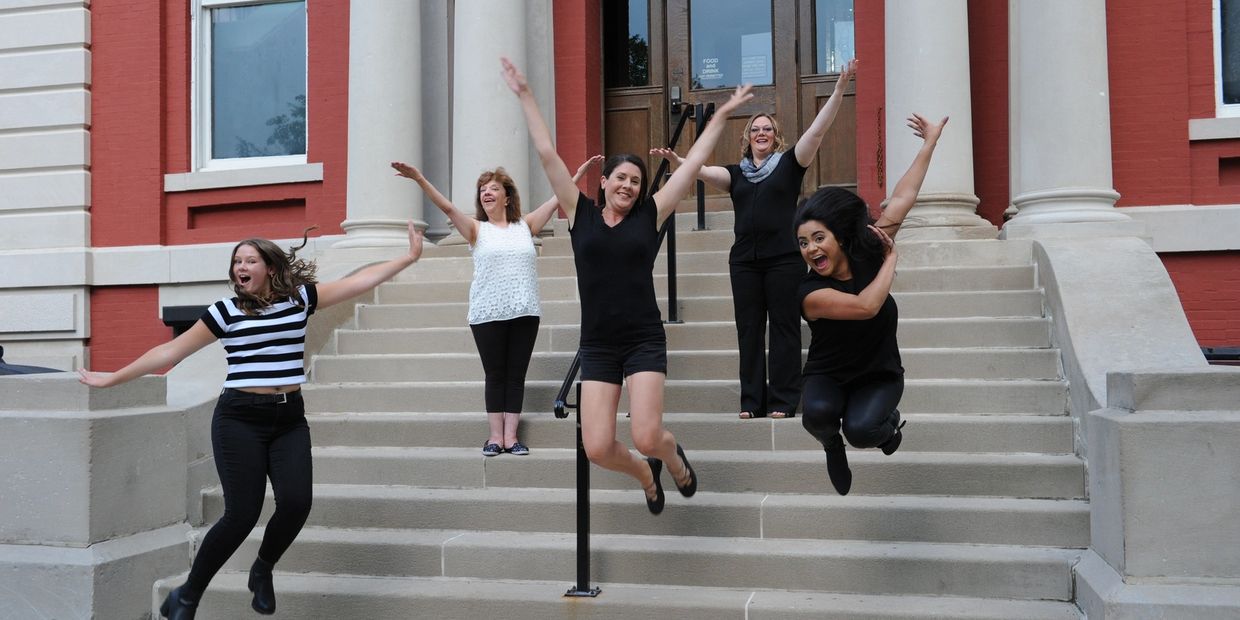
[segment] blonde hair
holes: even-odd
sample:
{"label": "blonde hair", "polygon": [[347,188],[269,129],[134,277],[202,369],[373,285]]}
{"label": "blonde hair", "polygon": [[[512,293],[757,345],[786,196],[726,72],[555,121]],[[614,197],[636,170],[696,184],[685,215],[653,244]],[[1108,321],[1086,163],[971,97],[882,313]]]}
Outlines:
{"label": "blonde hair", "polygon": [[785,141],[778,123],[774,117],[766,113],[756,113],[749,118],[745,126],[741,135],[741,147],[742,157],[752,159],[752,154],[751,145],[749,137],[752,126],[756,119],[764,117],[770,121],[774,132],[774,148],[772,152],[782,152],[786,147]]}

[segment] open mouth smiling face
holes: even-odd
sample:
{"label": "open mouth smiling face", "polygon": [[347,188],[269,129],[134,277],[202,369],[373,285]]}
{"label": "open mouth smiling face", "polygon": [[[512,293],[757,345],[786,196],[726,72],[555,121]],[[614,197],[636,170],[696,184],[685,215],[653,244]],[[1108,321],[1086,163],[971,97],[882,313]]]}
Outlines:
{"label": "open mouth smiling face", "polygon": [[479,201],[486,212],[493,218],[497,216],[502,215],[507,206],[508,198],[503,185],[495,181],[490,181],[479,188]]}
{"label": "open mouth smiling face", "polygon": [[841,250],[837,241],[832,232],[820,222],[811,220],[800,225],[797,230],[797,239],[801,254],[809,267],[816,273],[823,276],[834,276],[839,271]]}
{"label": "open mouth smiling face", "polygon": [[641,181],[641,173],[637,166],[627,162],[616,166],[609,177],[604,177],[603,184],[605,195],[613,208],[618,207],[626,210],[632,207],[635,202],[640,191]]}
{"label": "open mouth smiling face", "polygon": [[249,294],[261,297],[268,291],[271,273],[270,269],[256,249],[249,245],[241,245],[233,256],[233,278],[242,290]]}

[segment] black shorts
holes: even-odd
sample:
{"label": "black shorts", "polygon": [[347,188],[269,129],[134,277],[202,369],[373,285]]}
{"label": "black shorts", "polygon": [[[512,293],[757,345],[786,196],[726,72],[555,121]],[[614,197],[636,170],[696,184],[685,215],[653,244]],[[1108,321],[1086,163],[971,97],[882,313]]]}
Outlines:
{"label": "black shorts", "polygon": [[623,383],[623,378],[638,372],[652,371],[667,374],[667,350],[665,338],[624,344],[584,345],[579,348],[581,359],[581,381],[597,381],[619,385]]}

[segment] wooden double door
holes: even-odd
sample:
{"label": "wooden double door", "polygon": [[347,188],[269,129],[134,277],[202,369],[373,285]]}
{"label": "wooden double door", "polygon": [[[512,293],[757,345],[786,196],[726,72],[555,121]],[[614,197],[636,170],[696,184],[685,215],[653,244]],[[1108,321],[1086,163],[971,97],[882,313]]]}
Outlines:
{"label": "wooden double door", "polygon": [[[832,50],[823,49],[824,24],[814,15],[822,0],[731,0],[618,0],[633,12],[627,14],[605,0],[605,27],[604,64],[610,69],[605,94],[605,152],[645,154],[654,146],[666,146],[681,115],[673,110],[700,103],[722,104],[740,83],[754,83],[754,99],[731,115],[710,162],[720,166],[740,161],[743,133],[749,115],[760,112],[773,114],[790,149],[835,88],[839,68],[851,55],[852,40],[840,35]],[[857,187],[854,88],[850,85],[839,113],[808,172],[802,190],[805,195],[823,186]],[[708,210],[728,209],[731,205],[726,193],[707,187]],[[696,137],[691,120],[675,148],[682,156]],[[647,43],[644,54],[639,41],[643,7],[648,20]],[[851,36],[852,23],[837,20],[826,25]],[[629,33],[620,33],[618,21],[630,20]],[[660,160],[650,157],[648,161],[652,175]],[[630,74],[614,78],[627,65]]]}

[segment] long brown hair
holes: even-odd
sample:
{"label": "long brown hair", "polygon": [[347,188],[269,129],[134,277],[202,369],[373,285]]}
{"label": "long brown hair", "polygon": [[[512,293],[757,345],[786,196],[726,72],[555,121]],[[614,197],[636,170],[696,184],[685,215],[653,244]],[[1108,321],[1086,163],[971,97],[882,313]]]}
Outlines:
{"label": "long brown hair", "polygon": [[[252,315],[264,308],[271,306],[273,301],[289,299],[298,306],[305,305],[296,289],[301,285],[317,283],[315,262],[296,257],[297,252],[307,245],[309,232],[317,228],[317,225],[304,229],[302,243],[286,252],[270,240],[259,238],[250,238],[237,243],[230,256],[228,276],[230,285],[237,297],[237,307],[247,314]],[[271,272],[269,280],[270,296],[266,298],[260,298],[244,291],[236,280],[233,268],[233,261],[239,248],[247,245],[255,249]]]}
{"label": "long brown hair", "polygon": [[507,195],[508,201],[505,207],[505,217],[507,222],[515,222],[521,218],[520,196],[514,181],[502,166],[492,170],[484,171],[479,177],[476,184],[475,199],[476,212],[475,219],[485,222],[489,220],[481,202],[480,191],[485,184],[495,181],[503,187]]}

